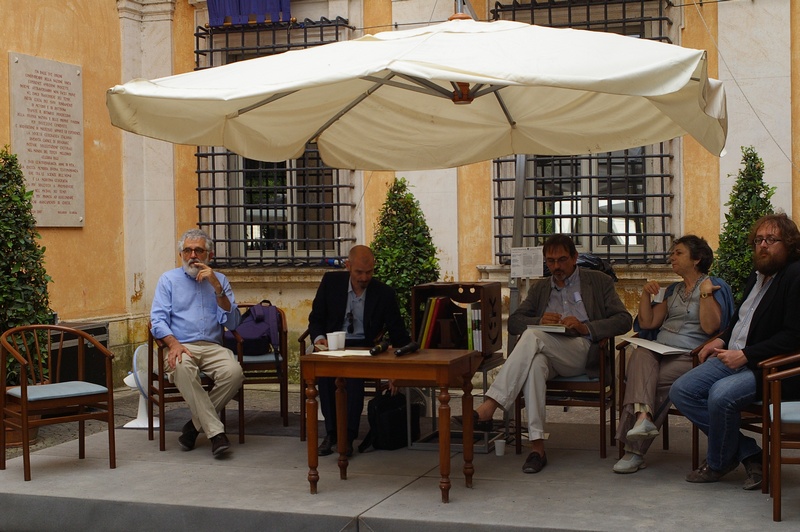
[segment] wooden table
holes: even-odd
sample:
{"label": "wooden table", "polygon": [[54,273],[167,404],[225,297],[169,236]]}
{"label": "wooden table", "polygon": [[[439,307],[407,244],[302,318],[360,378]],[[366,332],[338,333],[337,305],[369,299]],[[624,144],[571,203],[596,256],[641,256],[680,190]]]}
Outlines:
{"label": "wooden table", "polygon": [[[443,502],[449,502],[450,478],[450,387],[461,387],[464,392],[462,397],[464,453],[464,471],[466,486],[471,488],[474,471],[473,460],[473,420],[469,413],[473,411],[472,385],[471,380],[482,360],[481,352],[459,349],[429,349],[399,357],[395,356],[392,350],[376,356],[357,356],[339,357],[316,354],[303,355],[302,360],[302,377],[306,385],[307,433],[310,493],[316,494],[319,477],[318,468],[318,432],[316,379],[320,377],[337,377],[336,403],[337,421],[337,442],[347,442],[347,426],[345,378],[386,379],[413,383],[422,386],[435,386],[439,388],[439,460],[441,479],[439,484]],[[338,445],[340,478],[346,480],[348,462],[345,445]]]}

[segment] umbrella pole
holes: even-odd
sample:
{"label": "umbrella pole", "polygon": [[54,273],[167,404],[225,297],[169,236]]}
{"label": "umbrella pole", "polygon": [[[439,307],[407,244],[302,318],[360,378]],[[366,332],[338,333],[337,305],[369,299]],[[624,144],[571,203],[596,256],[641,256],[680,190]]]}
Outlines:
{"label": "umbrella pole", "polygon": [[[515,185],[514,204],[511,245],[512,249],[522,246],[523,240],[524,209],[526,166],[526,155],[516,155],[515,174]],[[518,307],[520,298],[519,285],[520,279],[512,277],[510,273],[509,283],[510,295],[510,313],[513,313]],[[509,337],[508,354],[513,350],[512,342],[517,343]]]}

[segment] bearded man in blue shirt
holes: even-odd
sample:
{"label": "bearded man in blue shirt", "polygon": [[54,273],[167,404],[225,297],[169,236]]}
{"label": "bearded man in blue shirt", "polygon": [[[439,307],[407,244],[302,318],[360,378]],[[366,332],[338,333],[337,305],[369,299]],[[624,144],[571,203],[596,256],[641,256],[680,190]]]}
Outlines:
{"label": "bearded man in blue shirt", "polygon": [[[240,315],[230,284],[224,275],[215,271],[207,264],[213,256],[213,240],[202,230],[194,229],[186,232],[179,241],[178,248],[183,263],[181,267],[165,272],[159,279],[151,309],[152,336],[163,341],[168,348],[165,361],[170,379],[175,384],[189,406],[192,417],[183,428],[178,442],[184,451],[193,450],[199,431],[204,431],[211,443],[213,457],[221,457],[230,447],[219,413],[241,387],[244,378],[242,370],[232,351],[223,346],[223,326],[232,331],[239,325]],[[211,392],[204,391],[200,379],[201,371],[215,382]]]}

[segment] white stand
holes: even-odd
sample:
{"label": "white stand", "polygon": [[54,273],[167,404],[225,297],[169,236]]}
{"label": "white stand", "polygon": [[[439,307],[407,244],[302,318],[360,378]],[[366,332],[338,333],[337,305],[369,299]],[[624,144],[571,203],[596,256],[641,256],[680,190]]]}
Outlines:
{"label": "white stand", "polygon": [[[131,372],[124,380],[125,384],[129,386],[134,390],[139,391],[139,399],[137,415],[136,419],[129,422],[124,425],[123,428],[148,428],[147,403],[147,399],[139,390],[134,377]],[[158,417],[154,417],[153,422],[153,427],[156,428],[160,426]]]}

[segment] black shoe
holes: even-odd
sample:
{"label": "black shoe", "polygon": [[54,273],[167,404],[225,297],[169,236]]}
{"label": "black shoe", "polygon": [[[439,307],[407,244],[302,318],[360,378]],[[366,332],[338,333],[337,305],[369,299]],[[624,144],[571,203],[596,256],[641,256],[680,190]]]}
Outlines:
{"label": "black shoe", "polygon": [[322,442],[318,448],[318,456],[327,456],[333,453],[333,447],[336,442],[335,438],[330,435],[326,435]]}
{"label": "black shoe", "polygon": [[[475,432],[491,432],[493,429],[493,420],[480,421],[478,413],[474,410],[472,414],[473,420],[473,428]],[[463,427],[463,416],[454,416],[453,419],[456,424]]]}
{"label": "black shoe", "polygon": [[742,489],[749,490],[755,490],[761,487],[763,477],[762,464],[762,458],[761,453],[759,453],[742,460],[747,476]]}
{"label": "black shoe", "polygon": [[216,457],[220,457],[224,453],[230,448],[230,443],[225,433],[221,433],[211,438],[212,448],[212,454]]}
{"label": "black shoe", "polygon": [[536,452],[531,452],[527,458],[522,468],[523,472],[530,474],[534,474],[539,472],[546,466],[547,462],[546,454],[540,454]]}
{"label": "black shoe", "polygon": [[184,451],[190,451],[194,449],[196,440],[198,436],[199,432],[194,426],[192,421],[190,420],[182,427],[182,433],[178,440],[181,447]]}

